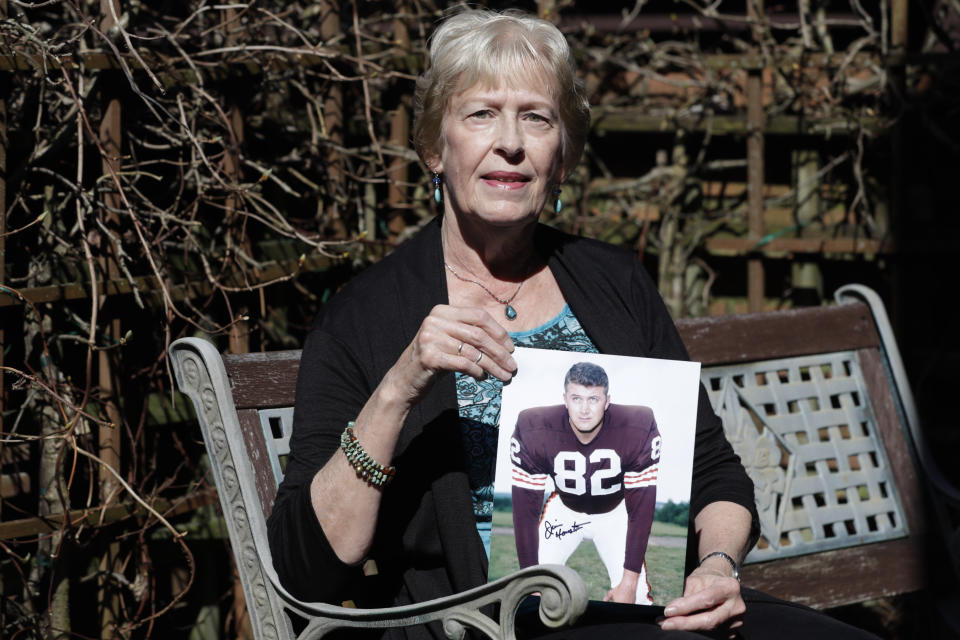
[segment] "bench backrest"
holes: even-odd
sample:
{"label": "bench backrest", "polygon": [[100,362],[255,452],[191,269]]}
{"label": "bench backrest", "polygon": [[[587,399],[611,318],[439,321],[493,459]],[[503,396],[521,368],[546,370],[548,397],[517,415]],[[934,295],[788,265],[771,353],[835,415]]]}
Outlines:
{"label": "bench backrest", "polygon": [[[918,589],[924,586],[921,499],[917,475],[885,363],[884,350],[868,305],[857,304],[679,321],[677,325],[693,359],[703,362],[702,380],[731,441],[755,483],[762,530],[761,542],[750,554],[742,573],[745,584],[783,598],[817,607],[829,607]],[[288,448],[300,351],[226,355],[223,360],[263,514],[269,515]]]}
{"label": "bench backrest", "polygon": [[828,607],[920,589],[924,585],[923,527],[920,486],[886,366],[884,351],[869,306],[858,303],[778,312],[680,321],[677,325],[693,359],[703,362],[702,380],[730,440],[754,482],[762,530],[760,542],[748,556],[743,572],[744,583],[782,598],[819,607]]}

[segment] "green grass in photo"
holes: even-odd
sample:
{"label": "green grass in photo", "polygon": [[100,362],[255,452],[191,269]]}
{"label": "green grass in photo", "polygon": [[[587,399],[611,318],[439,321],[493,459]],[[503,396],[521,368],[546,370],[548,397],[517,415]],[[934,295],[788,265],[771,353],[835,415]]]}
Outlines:
{"label": "green grass in photo", "polygon": [[649,546],[647,552],[647,563],[650,582],[653,590],[654,602],[658,605],[665,605],[672,600],[682,595],[685,560],[685,550],[680,548],[657,546]]}
{"label": "green grass in photo", "polygon": [[[673,548],[650,545],[647,551],[647,562],[649,578],[654,594],[655,604],[663,605],[682,594],[684,560],[684,550],[680,548]],[[586,584],[589,598],[595,600],[602,600],[609,588],[609,582],[606,570],[592,542],[587,541],[580,545],[566,564],[578,572]],[[512,536],[503,534],[493,534],[490,567],[490,579],[495,580],[519,569]]]}
{"label": "green grass in photo", "polygon": [[[505,576],[519,569],[519,564],[516,553],[514,539],[512,535],[501,534],[493,533],[491,543],[491,553],[489,571],[489,578],[491,581]],[[496,527],[496,520],[497,516],[495,511],[494,516],[494,524]]]}
{"label": "green grass in photo", "polygon": [[657,521],[652,522],[651,535],[654,536],[686,536],[688,531],[686,526],[681,526],[676,524]]}
{"label": "green grass in photo", "polygon": [[[664,605],[682,594],[685,555],[683,549],[663,547],[652,545],[647,548],[647,562],[648,576],[653,592],[655,604]],[[582,577],[587,587],[589,599],[602,600],[609,589],[609,579],[605,568],[594,545],[589,541],[581,544],[568,561],[567,565],[576,570]]]}
{"label": "green grass in photo", "polygon": [[495,508],[493,512],[492,523],[494,527],[513,527],[512,511],[508,509]]}

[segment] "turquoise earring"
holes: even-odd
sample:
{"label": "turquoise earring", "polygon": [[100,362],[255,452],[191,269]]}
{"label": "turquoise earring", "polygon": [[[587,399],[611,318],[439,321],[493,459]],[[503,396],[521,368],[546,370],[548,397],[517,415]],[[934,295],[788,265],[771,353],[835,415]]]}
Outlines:
{"label": "turquoise earring", "polygon": [[441,202],[442,198],[441,183],[442,181],[438,173],[434,172],[434,177],[433,175],[432,181],[434,188],[433,194],[435,202],[439,204]]}
{"label": "turquoise earring", "polygon": [[562,190],[559,186],[554,191],[554,195],[556,196],[555,207],[555,213],[559,214],[561,211],[563,206],[560,197]]}

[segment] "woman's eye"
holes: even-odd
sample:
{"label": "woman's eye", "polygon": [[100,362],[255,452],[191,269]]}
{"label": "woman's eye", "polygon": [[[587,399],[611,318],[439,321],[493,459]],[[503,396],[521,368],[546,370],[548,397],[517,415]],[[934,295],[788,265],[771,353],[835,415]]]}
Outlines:
{"label": "woman's eye", "polygon": [[549,122],[549,119],[541,114],[531,112],[526,114],[525,115],[525,119],[535,122],[542,122],[546,123]]}
{"label": "woman's eye", "polygon": [[492,115],[490,110],[480,110],[475,112],[470,115],[471,118],[486,119]]}

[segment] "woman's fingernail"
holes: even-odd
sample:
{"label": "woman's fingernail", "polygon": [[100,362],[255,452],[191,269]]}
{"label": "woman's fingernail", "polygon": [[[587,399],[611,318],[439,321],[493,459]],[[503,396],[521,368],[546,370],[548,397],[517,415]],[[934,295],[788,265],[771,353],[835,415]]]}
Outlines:
{"label": "woman's fingernail", "polygon": [[668,607],[664,609],[664,614],[669,617],[670,616],[674,615],[676,612],[676,608],[674,607]]}

